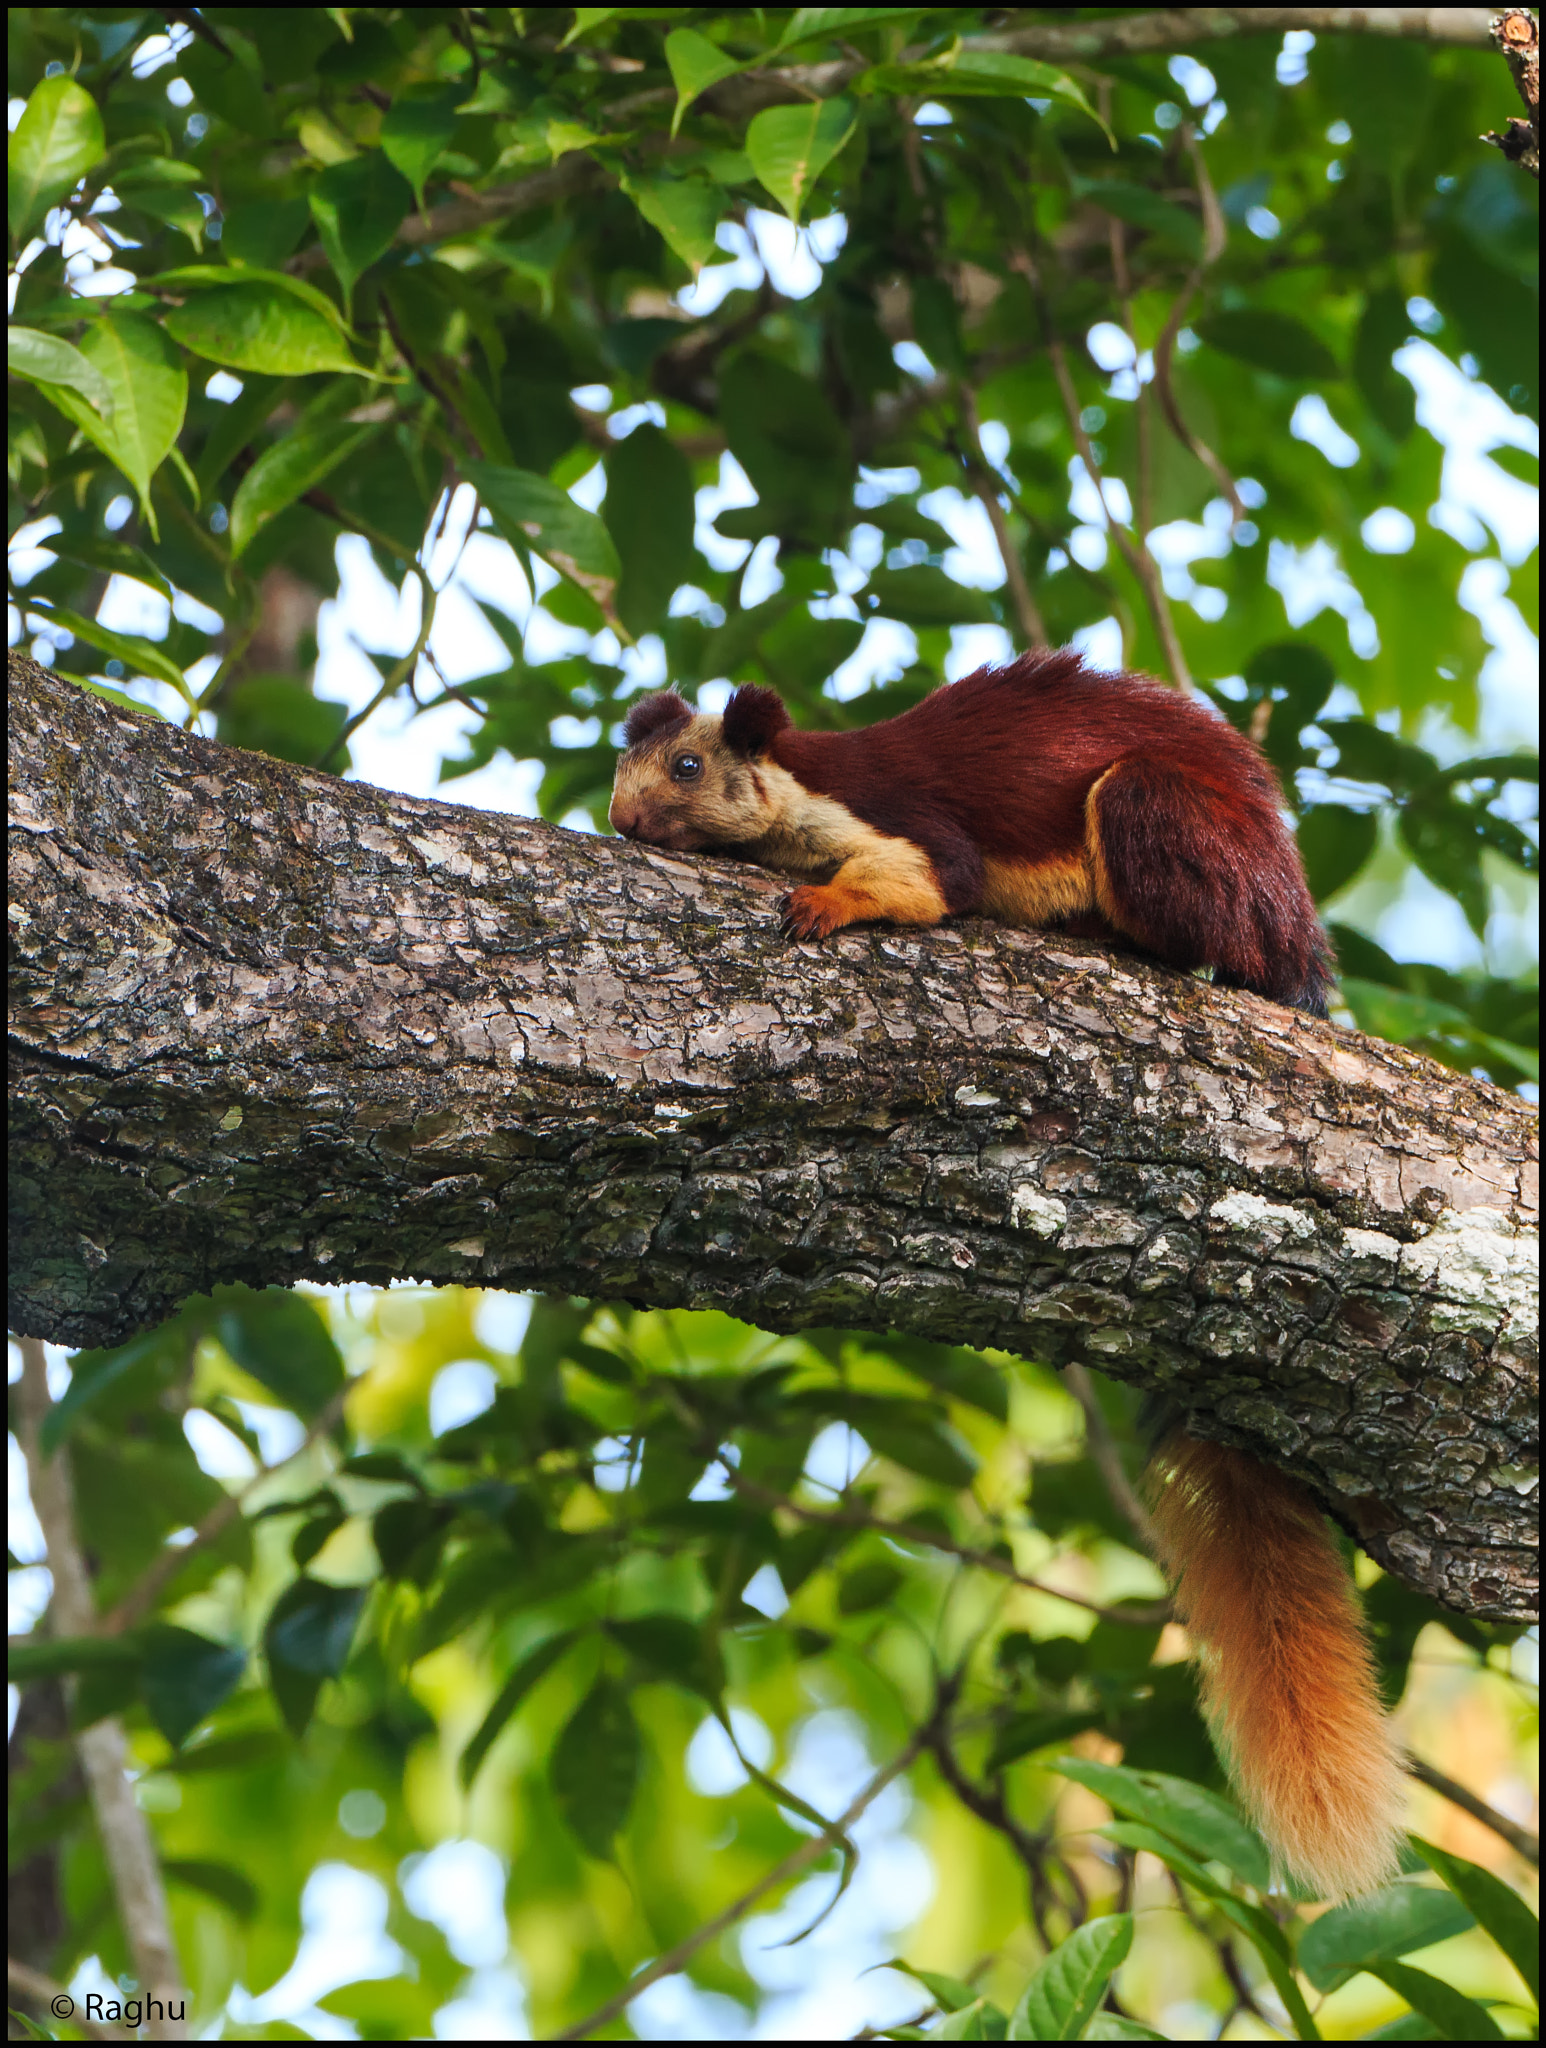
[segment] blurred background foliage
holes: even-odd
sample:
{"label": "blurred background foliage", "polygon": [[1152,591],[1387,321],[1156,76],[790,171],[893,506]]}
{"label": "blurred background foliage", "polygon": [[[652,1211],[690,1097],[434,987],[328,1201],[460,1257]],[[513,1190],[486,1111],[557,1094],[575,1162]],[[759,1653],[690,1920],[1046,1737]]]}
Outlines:
{"label": "blurred background foliage", "polygon": [[[667,680],[711,709],[742,679],[774,682],[804,724],[862,723],[1043,637],[1202,691],[1272,757],[1338,947],[1346,1018],[1514,1088],[1535,1080],[1533,753],[1516,683],[1536,601],[1517,505],[1536,475],[1535,186],[1480,141],[1516,104],[1489,49],[1292,32],[1048,58],[1067,10],[59,9],[11,10],[10,636],[89,686],[278,757],[360,772],[385,729],[461,793],[599,829],[627,699]],[[1326,1911],[1267,1892],[1260,1847],[1223,1800],[1180,1639],[1107,1477],[1137,1463],[1127,1394],[1093,1386],[1084,1406],[1036,1363],[835,1333],[774,1340],[717,1317],[412,1289],[206,1300],[124,1350],[50,1365],[103,1609],[181,1544],[184,1568],[111,1651],[29,1643],[13,1767],[12,1880],[26,1959],[70,1982],[110,1985],[128,1966],[62,1715],[124,1714],[201,2023],[241,2036],[555,2033],[776,1868],[911,1742],[921,1750],[836,1847],[613,2022],[651,2034],[848,2033],[910,2019],[955,2038],[1307,2035],[1469,2039],[1528,2031],[1523,1859],[1436,1792],[1413,1788],[1413,1823],[1432,1853],[1375,1906]],[[1412,1749],[1519,1820],[1530,1815],[1530,1645],[1434,1611],[1362,1565],[1389,1691]],[[1481,517],[1457,507],[1432,409],[1463,395],[1488,423]],[[48,1590],[24,1516],[13,1595],[29,1624]],[[330,599],[351,619],[353,681],[316,657]],[[252,1488],[217,1542],[186,1539],[228,1489]],[[381,597],[368,617],[344,587],[362,552]]]}

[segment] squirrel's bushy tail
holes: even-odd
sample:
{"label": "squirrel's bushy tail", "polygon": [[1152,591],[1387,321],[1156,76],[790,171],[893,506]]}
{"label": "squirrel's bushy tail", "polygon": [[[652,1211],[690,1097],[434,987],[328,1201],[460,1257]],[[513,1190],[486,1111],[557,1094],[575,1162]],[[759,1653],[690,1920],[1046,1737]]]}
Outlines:
{"label": "squirrel's bushy tail", "polygon": [[1357,1597],[1315,1503],[1295,1481],[1239,1451],[1177,1431],[1160,1443],[1150,1469],[1150,1500],[1164,1564],[1175,1588],[1176,1609],[1201,1651],[1203,1706],[1242,1800],[1267,1843],[1288,1871],[1329,1899],[1372,1888],[1395,1876],[1405,1804],[1404,1768],[1381,1703]]}

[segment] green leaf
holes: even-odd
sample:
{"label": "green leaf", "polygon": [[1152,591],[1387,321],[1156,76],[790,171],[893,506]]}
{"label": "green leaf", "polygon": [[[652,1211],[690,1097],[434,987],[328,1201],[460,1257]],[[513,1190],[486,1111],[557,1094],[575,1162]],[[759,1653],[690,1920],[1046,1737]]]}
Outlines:
{"label": "green leaf", "polygon": [[113,393],[105,378],[79,350],[61,337],[12,323],[8,328],[8,369],[11,374],[40,385],[64,385],[78,392],[106,421],[112,419]]}
{"label": "green leaf", "polygon": [[459,1776],[464,1789],[470,1788],[491,1747],[523,1700],[558,1662],[584,1631],[570,1628],[548,1637],[525,1654],[508,1677],[459,1760]]}
{"label": "green leaf", "polygon": [[1470,1928],[1476,1922],[1470,1907],[1451,1891],[1427,1888],[1413,1882],[1400,1882],[1330,1909],[1307,1928],[1299,1946],[1299,1965],[1319,1991],[1332,1991],[1356,1972],[1428,1947]]}
{"label": "green leaf", "polygon": [[62,559],[74,562],[109,575],[119,574],[142,582],[171,603],[174,594],[172,587],[161,570],[146,551],[136,545],[112,536],[66,531],[48,538],[47,547]]}
{"label": "green leaf", "polygon": [[162,323],[167,333],[198,356],[230,368],[280,377],[330,371],[373,375],[353,359],[340,333],[335,316],[329,320],[296,293],[243,271],[223,272],[221,289],[196,292],[184,305],[167,310]]}
{"label": "green leaf", "polygon": [[1452,1892],[1474,1915],[1477,1922],[1513,1962],[1537,2003],[1539,1999],[1539,1922],[1526,1901],[1496,1875],[1415,1835],[1412,1845]]}
{"label": "green leaf", "polygon": [[1296,834],[1312,896],[1319,905],[1337,893],[1360,872],[1374,852],[1378,838],[1378,817],[1375,811],[1357,811],[1338,804],[1316,804],[1300,815]]}
{"label": "green leaf", "polygon": [[181,670],[157,645],[141,636],[114,631],[63,606],[34,600],[33,605],[40,615],[56,621],[76,637],[109,658],[122,661],[130,674],[140,674],[167,683],[191,704],[194,697]]}
{"label": "green leaf", "polygon": [[1160,1829],[1204,1861],[1218,1860],[1254,1889],[1265,1890],[1270,1882],[1270,1860],[1263,1842],[1226,1800],[1198,1785],[1166,1773],[1139,1770],[1073,1758],[1059,1758],[1047,1767],[1095,1792],[1116,1811]]}
{"label": "green leaf", "polygon": [[413,194],[404,177],[382,151],[369,151],[329,166],[317,176],[307,196],[320,238],[348,305],[356,279],[388,251],[413,201]]}
{"label": "green leaf", "polygon": [[673,136],[677,134],[684,113],[693,100],[716,83],[741,69],[741,64],[695,30],[683,28],[670,31],[665,40],[665,58],[678,94],[670,130]]}
{"label": "green leaf", "polygon": [[854,110],[847,100],[836,98],[803,105],[768,108],[755,116],[747,128],[745,147],[757,177],[796,224],[819,176],[847,142],[854,129]]}
{"label": "green leaf", "polygon": [[141,1632],[140,1692],[155,1724],[173,1748],[180,1748],[194,1728],[228,1697],[245,1673],[248,1652],[174,1625],[158,1621]]}
{"label": "green leaf", "polygon": [[137,1666],[140,1648],[134,1639],[125,1637],[54,1637],[13,1640],[8,1647],[8,1671],[11,1681],[19,1685],[72,1674]]}
{"label": "green leaf", "polygon": [[107,309],[88,326],[79,343],[80,351],[111,395],[111,417],[105,418],[72,388],[50,386],[50,399],[114,463],[133,486],[153,534],[157,529],[149,495],[151,478],[172,448],[183,425],[188,383],[183,364],[158,324],[140,314]]}
{"label": "green leaf", "polygon": [[170,1857],[162,1859],[161,1867],[165,1876],[172,1881],[199,1892],[227,1908],[243,1924],[256,1919],[262,1902],[256,1887],[244,1873],[230,1864],[209,1860]]}
{"label": "green leaf", "polygon": [[1108,181],[1076,180],[1077,195],[1125,222],[1165,240],[1194,258],[1201,253],[1201,225],[1199,216],[1143,186],[1114,181]]}
{"label": "green leaf", "polygon": [[858,1565],[844,1575],[837,1588],[837,1603],[840,1613],[851,1614],[865,1612],[890,1602],[904,1581],[905,1575],[899,1567],[886,1560],[877,1559]]}
{"label": "green leaf", "polygon": [[1221,353],[1286,378],[1304,381],[1325,381],[1339,376],[1338,365],[1325,344],[1302,322],[1288,315],[1259,308],[1241,308],[1210,313],[1192,323],[1200,337],[1210,346]]}
{"label": "green leaf", "polygon": [[550,1770],[553,1792],[565,1821],[588,1853],[603,1860],[612,1858],[614,1838],[628,1819],[642,1761],[640,1737],[625,1691],[611,1680],[601,1677],[564,1727],[553,1752]]}
{"label": "green leaf", "polygon": [[367,1589],[329,1585],[301,1576],[277,1600],[264,1631],[270,1685],[287,1726],[297,1738],[305,1732],[324,1678],[338,1675],[346,1663]]}
{"label": "green leaf", "polygon": [[874,609],[881,615],[914,626],[996,622],[997,612],[988,593],[958,584],[942,569],[924,565],[894,569],[875,569],[863,594],[874,601]]}
{"label": "green leaf", "polygon": [[980,2041],[986,2038],[984,2028],[985,2000],[979,1997],[969,2005],[951,2014],[936,2028],[932,2029],[928,2038],[942,2040]]}
{"label": "green leaf", "polygon": [[210,1738],[178,1753],[161,1767],[180,1776],[212,1774],[228,1771],[261,1771],[283,1762],[287,1752],[282,1738],[272,1729],[256,1729],[228,1736]]}
{"label": "green leaf", "polygon": [[1168,2037],[1142,2023],[1106,2010],[1102,2010],[1095,2013],[1082,2038],[1089,2040],[1119,2041],[1126,2040],[1166,2041]]}
{"label": "green leaf", "polygon": [[41,80],[33,90],[8,144],[8,220],[12,236],[20,243],[51,208],[70,194],[87,171],[103,157],[106,145],[102,117],[91,95],[72,77],[61,75]]}
{"label": "green leaf", "polygon": [[953,54],[938,67],[941,74],[935,88],[943,95],[968,94],[977,96],[1048,97],[1075,106],[1099,125],[1114,148],[1116,144],[1108,126],[1088,101],[1080,85],[1066,73],[1042,61],[1011,53],[977,49],[960,43]]}
{"label": "green leaf", "polygon": [[415,204],[422,209],[424,183],[439,156],[450,141],[464,89],[459,83],[448,86],[414,86],[397,93],[381,124],[380,142],[383,153],[412,188]]}
{"label": "green leaf", "polygon": [[1063,1743],[1087,1729],[1100,1724],[1104,1717],[1100,1712],[1070,1710],[1036,1710],[1013,1714],[997,1731],[985,1768],[990,1776],[1023,1756],[1054,1744]]}
{"label": "green leaf", "polygon": [[601,518],[577,505],[567,492],[538,474],[510,466],[468,460],[462,467],[482,499],[497,529],[519,551],[533,550],[595,599],[611,623],[618,623],[614,601],[621,566],[610,535]]}
{"label": "green leaf", "polygon": [[331,772],[343,773],[349,765],[348,750],[338,745],[351,711],[346,703],[319,697],[294,675],[279,673],[244,674],[222,690],[218,704],[216,737],[224,743],[304,765],[325,765]]}
{"label": "green leaf", "polygon": [[1484,2007],[1429,1973],[1399,1962],[1388,1961],[1374,1967],[1372,1973],[1437,2028],[1441,2039],[1459,2042],[1473,2042],[1505,2038],[1501,2029]]}
{"label": "green leaf", "polygon": [[198,455],[195,472],[201,503],[206,503],[235,457],[248,447],[277,406],[288,388],[286,381],[250,373],[243,381],[243,391],[216,415]]}
{"label": "green leaf", "polygon": [[638,175],[620,177],[622,187],[643,216],[695,275],[716,254],[716,230],[724,204],[723,195],[712,186],[697,179],[680,179],[662,175]]}
{"label": "green leaf", "polygon": [[785,29],[778,46],[781,52],[801,42],[819,38],[824,39],[865,29],[883,22],[913,19],[930,10],[917,7],[852,7],[848,8],[800,8],[795,11]]}
{"label": "green leaf", "polygon": [[708,1666],[703,1635],[693,1623],[671,1615],[652,1615],[606,1623],[608,1633],[655,1675],[713,1701],[721,1690]]}
{"label": "green leaf", "polygon": [[1097,2009],[1110,1979],[1130,1950],[1133,1932],[1133,1917],[1127,1913],[1091,1918],[1048,1954],[1028,1984],[1010,2016],[1008,2040],[1078,2040]]}
{"label": "green leaf", "polygon": [[871,1968],[890,1968],[908,1976],[924,1987],[941,2010],[947,2013],[958,2011],[979,2002],[981,1995],[969,1984],[952,1976],[917,1968],[898,1957]]}
{"label": "green leaf", "polygon": [[237,560],[272,518],[319,483],[375,433],[374,425],[331,420],[288,433],[259,455],[238,486],[230,508],[229,538],[232,558]]}
{"label": "green leaf", "polygon": [[346,1380],[340,1354],[316,1307],[304,1296],[279,1287],[257,1291],[235,1285],[214,1290],[212,1331],[233,1361],[285,1405],[312,1419],[342,1388]]}
{"label": "green leaf", "polygon": [[877,1420],[864,1424],[865,1434],[873,1450],[913,1472],[955,1489],[972,1484],[980,1464],[964,1439],[950,1425]]}

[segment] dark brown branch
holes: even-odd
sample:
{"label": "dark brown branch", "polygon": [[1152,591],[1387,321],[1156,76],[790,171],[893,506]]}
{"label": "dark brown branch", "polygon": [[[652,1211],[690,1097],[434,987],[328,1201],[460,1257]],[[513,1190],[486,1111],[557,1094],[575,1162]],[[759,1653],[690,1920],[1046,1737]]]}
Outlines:
{"label": "dark brown branch", "polygon": [[1538,179],[1540,164],[1539,111],[1539,24],[1535,16],[1527,9],[1513,8],[1504,10],[1491,25],[1491,38],[1504,55],[1519,94],[1527,110],[1528,119],[1511,118],[1504,133],[1489,132],[1482,139],[1499,148],[1508,161],[1519,164]]}
{"label": "dark brown branch", "polygon": [[1154,1389],[1210,1432],[1295,1473],[1387,1570],[1464,1611],[1511,1620],[1532,1608],[1533,1505],[1514,1480],[1534,1459],[1535,1114],[1515,1097],[1414,1054],[1095,946],[973,920],[926,932],[858,928],[819,948],[779,938],[773,875],[353,785],[205,740],[114,706],[11,656],[11,1324],[25,1333],[109,1345],[215,1284],[427,1280],[723,1309],[767,1329],[894,1329],[1098,1369]]}

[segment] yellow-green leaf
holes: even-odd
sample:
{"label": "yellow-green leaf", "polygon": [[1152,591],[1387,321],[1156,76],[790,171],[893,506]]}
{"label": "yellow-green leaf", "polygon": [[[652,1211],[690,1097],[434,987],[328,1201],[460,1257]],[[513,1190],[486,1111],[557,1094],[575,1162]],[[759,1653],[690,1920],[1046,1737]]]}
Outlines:
{"label": "yellow-green leaf", "polygon": [[34,89],[8,144],[8,220],[12,234],[20,242],[52,207],[73,191],[80,179],[105,154],[105,136],[100,112],[90,94],[71,77],[60,75],[42,80]]}
{"label": "yellow-green leaf", "polygon": [[186,371],[170,341],[155,322],[137,313],[106,311],[87,328],[79,344],[80,351],[108,388],[112,402],[111,418],[105,418],[74,390],[65,386],[50,386],[48,396],[123,473],[134,487],[153,534],[157,530],[148,492],[151,478],[172,447],[183,423],[187,393]]}
{"label": "yellow-green leaf", "polygon": [[8,370],[12,374],[39,385],[64,385],[80,393],[104,419],[111,419],[113,401],[111,391],[104,378],[75,346],[58,336],[24,326],[8,326]]}
{"label": "yellow-green leaf", "polygon": [[233,280],[218,290],[202,291],[165,315],[165,330],[196,355],[230,368],[277,376],[300,375],[324,371],[354,371],[371,375],[353,360],[336,326],[294,295],[266,281],[248,281],[246,273],[233,273]]}
{"label": "yellow-green leaf", "polygon": [[656,228],[673,252],[686,263],[695,275],[716,251],[715,233],[723,203],[722,195],[714,188],[696,180],[674,179],[660,175],[623,178],[623,187],[645,219]]}
{"label": "yellow-green leaf", "polygon": [[747,128],[746,147],[755,175],[797,224],[815,181],[846,143],[855,125],[851,103],[839,98],[806,105],[770,108],[757,115]]}
{"label": "yellow-green leaf", "polygon": [[673,30],[665,39],[665,55],[678,96],[670,133],[675,136],[687,107],[705,91],[743,67],[704,36],[691,29]]}
{"label": "yellow-green leaf", "polygon": [[375,431],[373,425],[334,420],[286,434],[261,454],[243,478],[232,500],[229,529],[232,558],[239,558],[266,524],[278,513],[321,481]]}
{"label": "yellow-green leaf", "polygon": [[179,667],[154,643],[138,635],[117,632],[58,604],[37,602],[38,615],[58,623],[79,639],[108,657],[122,661],[129,672],[141,674],[167,683],[191,705],[196,701]]}

